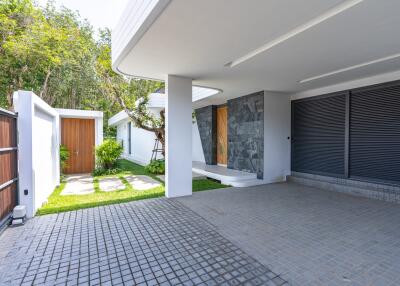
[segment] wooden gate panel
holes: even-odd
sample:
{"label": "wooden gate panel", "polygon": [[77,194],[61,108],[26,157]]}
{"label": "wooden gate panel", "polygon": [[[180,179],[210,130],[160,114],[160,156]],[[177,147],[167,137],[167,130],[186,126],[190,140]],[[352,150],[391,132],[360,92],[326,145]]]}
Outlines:
{"label": "wooden gate panel", "polygon": [[16,115],[10,112],[0,109],[0,228],[4,225],[7,219],[18,202],[18,198],[17,194],[18,190],[18,172],[17,137],[17,119]]}
{"label": "wooden gate panel", "polygon": [[66,146],[69,152],[69,159],[67,162],[67,166],[64,171],[66,174],[89,173],[93,171],[95,164],[94,148],[95,144],[95,123],[93,119],[62,118],[61,139],[62,144]]}

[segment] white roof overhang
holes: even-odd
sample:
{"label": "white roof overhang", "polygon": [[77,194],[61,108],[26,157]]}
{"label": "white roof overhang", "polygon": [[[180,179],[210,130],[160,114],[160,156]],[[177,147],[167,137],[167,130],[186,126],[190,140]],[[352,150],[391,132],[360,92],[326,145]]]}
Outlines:
{"label": "white roof overhang", "polygon": [[132,76],[162,80],[169,74],[192,78],[195,85],[220,89],[222,93],[199,100],[199,104],[208,103],[218,104],[235,97],[261,90],[268,90],[289,93],[296,93],[358,79],[400,70],[400,40],[398,36],[400,1],[396,0],[375,1],[371,0],[297,0],[252,0],[248,1],[238,0],[151,0],[147,1],[133,0],[129,4],[119,24],[113,32],[113,67],[116,71]]}

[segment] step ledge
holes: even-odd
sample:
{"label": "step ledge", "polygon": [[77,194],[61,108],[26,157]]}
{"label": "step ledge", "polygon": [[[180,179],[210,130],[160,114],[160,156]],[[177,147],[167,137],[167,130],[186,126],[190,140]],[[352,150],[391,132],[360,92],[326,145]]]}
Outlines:
{"label": "step ledge", "polygon": [[[365,187],[358,187],[345,184],[324,181],[324,180],[313,178],[307,178],[300,176],[290,175],[292,176],[288,176],[288,181],[312,187],[318,188],[324,190],[337,192],[352,195],[389,202],[400,203],[400,193],[393,192]],[[323,186],[320,185],[323,184]]]}
{"label": "step ledge", "polygon": [[238,182],[246,180],[257,179],[257,176],[258,175],[249,173],[248,175],[235,176],[231,176],[218,174],[193,167],[192,166],[192,171],[193,171],[199,174],[204,175],[208,177],[222,181],[234,183],[234,182]]}

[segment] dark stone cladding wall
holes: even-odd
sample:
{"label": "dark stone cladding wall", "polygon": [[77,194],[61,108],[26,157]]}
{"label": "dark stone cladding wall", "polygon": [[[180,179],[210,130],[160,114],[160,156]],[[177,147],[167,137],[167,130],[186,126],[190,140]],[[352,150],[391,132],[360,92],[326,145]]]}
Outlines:
{"label": "dark stone cladding wall", "polygon": [[264,92],[262,91],[256,93],[233,99],[228,101],[228,168],[256,173],[259,179],[263,179],[264,153]]}
{"label": "dark stone cladding wall", "polygon": [[195,110],[196,119],[198,126],[199,131],[204,155],[206,164],[213,165],[217,164],[216,151],[217,144],[216,137],[216,106],[211,105]]}

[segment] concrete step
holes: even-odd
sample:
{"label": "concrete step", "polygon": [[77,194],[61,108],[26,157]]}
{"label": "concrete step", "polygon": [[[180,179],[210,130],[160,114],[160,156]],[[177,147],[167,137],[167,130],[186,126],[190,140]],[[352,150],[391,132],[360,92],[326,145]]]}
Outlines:
{"label": "concrete step", "polygon": [[229,183],[226,183],[234,187],[247,187],[261,185],[266,184],[263,180],[257,179],[251,179],[247,180],[242,180]]}
{"label": "concrete step", "polygon": [[193,162],[192,169],[193,172],[218,180],[222,182],[226,182],[231,184],[239,181],[257,179],[257,175],[253,173],[250,173],[226,168],[226,167],[215,165],[207,165],[203,163],[199,162]]}

